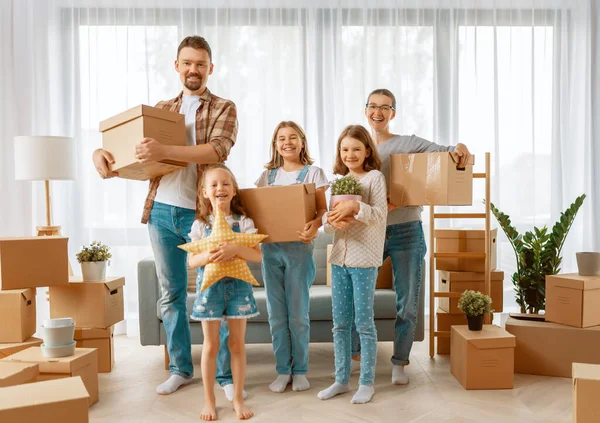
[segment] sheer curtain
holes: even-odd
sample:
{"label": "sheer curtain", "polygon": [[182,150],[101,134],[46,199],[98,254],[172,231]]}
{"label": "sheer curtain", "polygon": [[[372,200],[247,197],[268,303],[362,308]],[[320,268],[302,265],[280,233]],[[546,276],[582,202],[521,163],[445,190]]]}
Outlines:
{"label": "sheer curtain", "polygon": [[[311,154],[331,177],[336,137],[346,124],[366,122],[363,113],[367,93],[377,88],[389,88],[398,99],[397,116],[392,122],[392,132],[417,135],[444,144],[467,143],[480,167],[486,150],[492,153],[492,200],[521,229],[552,223],[575,197],[585,192],[588,197],[565,246],[563,271],[575,271],[575,251],[600,249],[597,211],[600,207],[598,126],[600,119],[598,92],[598,1],[364,1],[285,1],[201,1],[15,0],[1,3],[1,83],[0,193],[1,203],[0,236],[31,235],[33,227],[43,221],[43,188],[40,183],[14,182],[12,156],[14,135],[38,134],[75,136],[79,151],[79,173],[77,181],[53,183],[53,219],[70,239],[71,262],[81,245],[97,239],[112,246],[113,258],[109,274],[126,276],[126,325],[119,328],[132,335],[138,331],[136,262],[151,254],[147,230],[139,221],[148,184],[117,179],[104,181],[96,175],[89,156],[101,143],[98,122],[137,104],[149,104],[178,95],[181,86],[173,67],[178,42],[186,35],[201,34],[211,43],[215,68],[208,85],[213,93],[233,100],[238,106],[240,131],[228,162],[243,187],[252,186],[268,157],[271,132],[280,120],[295,120],[306,129]],[[505,309],[516,308],[509,276],[515,269],[514,255],[504,236],[499,236],[498,267],[505,271]],[[481,208],[484,187],[475,182],[474,208]],[[47,314],[47,305],[40,301],[40,319]],[[477,222],[452,222],[473,227]]]}

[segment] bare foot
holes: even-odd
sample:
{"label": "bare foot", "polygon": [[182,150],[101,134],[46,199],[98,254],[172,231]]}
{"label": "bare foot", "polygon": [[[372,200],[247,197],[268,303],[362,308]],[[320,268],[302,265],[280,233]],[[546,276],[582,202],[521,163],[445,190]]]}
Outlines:
{"label": "bare foot", "polygon": [[216,406],[214,401],[210,402],[205,402],[202,411],[200,415],[201,420],[208,421],[213,421],[217,420]]}
{"label": "bare foot", "polygon": [[234,400],[233,402],[233,406],[239,420],[245,420],[249,419],[254,416],[254,413],[245,405],[243,401],[238,401]]}

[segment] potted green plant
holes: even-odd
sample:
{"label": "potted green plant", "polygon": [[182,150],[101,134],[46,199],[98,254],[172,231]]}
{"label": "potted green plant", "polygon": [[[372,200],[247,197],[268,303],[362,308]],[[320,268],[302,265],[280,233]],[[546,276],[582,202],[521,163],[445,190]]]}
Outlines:
{"label": "potted green plant", "polygon": [[492,302],[491,297],[480,292],[471,290],[465,290],[461,296],[458,303],[458,308],[467,316],[468,326],[469,330],[476,331],[482,330],[484,317],[485,313],[492,312],[491,305]]}
{"label": "potted green plant", "polygon": [[83,280],[86,281],[100,281],[105,280],[106,274],[106,268],[112,255],[108,246],[104,245],[98,241],[93,241],[89,247],[83,246],[81,251],[75,255],[81,265]]}
{"label": "potted green plant", "polygon": [[332,210],[336,203],[343,200],[350,200],[361,201],[362,199],[360,181],[354,176],[349,174],[336,180],[331,183],[331,194],[330,207]]}
{"label": "potted green plant", "polygon": [[552,228],[550,233],[545,225],[540,229],[536,227],[522,235],[516,229],[512,224],[509,216],[499,210],[494,204],[490,202],[490,208],[507,237],[515,253],[516,258],[517,270],[512,276],[512,280],[516,294],[516,302],[520,307],[521,313],[536,314],[545,309],[545,280],[547,275],[559,274],[562,261],[561,251],[568,233],[586,196],[582,194],[561,214],[559,219]]}

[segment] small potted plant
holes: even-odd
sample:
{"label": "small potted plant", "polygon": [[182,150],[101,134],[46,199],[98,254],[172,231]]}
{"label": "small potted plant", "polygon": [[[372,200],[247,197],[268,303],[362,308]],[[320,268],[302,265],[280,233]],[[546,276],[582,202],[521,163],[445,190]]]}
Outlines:
{"label": "small potted plant", "polygon": [[461,296],[458,303],[458,307],[467,317],[469,330],[476,331],[482,330],[484,315],[487,313],[492,312],[491,305],[492,302],[491,297],[480,292],[471,290],[466,290]]}
{"label": "small potted plant", "polygon": [[337,202],[344,200],[350,200],[361,201],[362,199],[360,181],[352,175],[349,174],[336,180],[331,183],[331,193],[330,208],[332,209]]}
{"label": "small potted plant", "polygon": [[109,247],[97,241],[93,241],[89,247],[84,246],[80,252],[76,254],[76,258],[81,265],[83,280],[86,281],[100,281],[105,280],[106,274],[106,269],[109,260],[112,256]]}

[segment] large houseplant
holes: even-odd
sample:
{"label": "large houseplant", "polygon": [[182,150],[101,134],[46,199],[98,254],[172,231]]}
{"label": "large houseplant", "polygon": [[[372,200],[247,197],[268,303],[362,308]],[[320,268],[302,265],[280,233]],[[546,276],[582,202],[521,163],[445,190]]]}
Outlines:
{"label": "large houseplant", "polygon": [[331,183],[331,194],[330,207],[332,210],[336,203],[343,200],[351,200],[360,201],[362,200],[361,187],[360,181],[354,176],[350,174],[336,180]]}
{"label": "large houseplant", "polygon": [[105,281],[106,269],[108,262],[112,255],[108,246],[104,245],[98,241],[93,241],[89,247],[83,246],[81,251],[75,255],[81,265],[82,271],[82,276],[84,281]]}
{"label": "large houseplant", "polygon": [[545,309],[545,279],[547,275],[554,275],[559,273],[562,260],[561,252],[567,235],[586,196],[582,194],[562,214],[549,233],[546,225],[540,229],[536,227],[522,235],[516,229],[512,224],[509,216],[502,212],[491,202],[490,206],[491,210],[502,228],[515,252],[517,266],[517,270],[512,276],[512,280],[516,294],[516,301],[521,309],[521,313],[528,313],[535,314]]}

